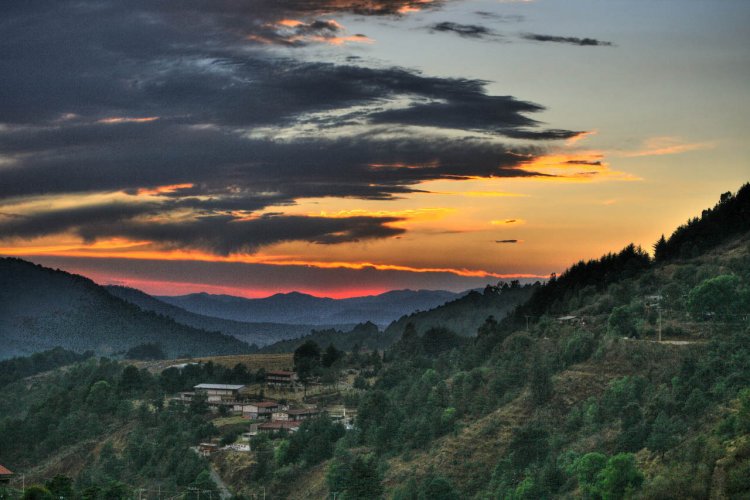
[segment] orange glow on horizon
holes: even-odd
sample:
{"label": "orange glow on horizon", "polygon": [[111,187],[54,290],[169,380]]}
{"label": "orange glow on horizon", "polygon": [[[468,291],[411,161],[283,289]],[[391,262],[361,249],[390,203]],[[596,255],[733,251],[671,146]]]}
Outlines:
{"label": "orange glow on horizon", "polygon": [[[311,260],[290,256],[274,256],[261,254],[234,254],[223,256],[192,250],[148,250],[112,251],[106,245],[96,248],[83,246],[78,248],[62,247],[28,247],[0,247],[0,254],[14,256],[27,256],[40,255],[70,257],[101,258],[115,258],[145,260],[222,262],[226,262],[280,266],[299,266],[323,269],[335,269],[393,271],[415,273],[445,273],[463,277],[505,279],[546,279],[547,276],[524,273],[500,273],[478,269],[439,267],[420,267],[396,264],[369,262],[329,261]],[[142,246],[142,242],[132,246]]]}

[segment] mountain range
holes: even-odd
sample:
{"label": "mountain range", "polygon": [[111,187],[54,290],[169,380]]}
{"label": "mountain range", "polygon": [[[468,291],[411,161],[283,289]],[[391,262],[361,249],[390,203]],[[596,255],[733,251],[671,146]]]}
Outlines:
{"label": "mountain range", "polygon": [[380,326],[386,326],[401,317],[419,310],[428,310],[467,294],[438,290],[395,290],[378,295],[341,299],[323,298],[296,292],[276,294],[266,298],[252,299],[226,295],[213,295],[205,293],[199,293],[180,296],[156,296],[158,300],[196,314],[243,322],[264,322],[323,326],[338,325],[353,325],[369,321]]}

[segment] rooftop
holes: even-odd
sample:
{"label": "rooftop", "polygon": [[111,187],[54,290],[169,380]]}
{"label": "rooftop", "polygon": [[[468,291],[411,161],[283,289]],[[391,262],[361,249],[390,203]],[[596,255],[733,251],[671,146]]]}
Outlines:
{"label": "rooftop", "polygon": [[302,409],[295,409],[289,410],[288,409],[287,414],[292,415],[299,415],[308,414],[319,413],[320,411],[316,408],[304,408]]}
{"label": "rooftop", "polygon": [[1,465],[0,466],[0,475],[13,475],[13,472]]}
{"label": "rooftop", "polygon": [[250,403],[253,405],[260,408],[267,408],[278,407],[279,405],[278,403],[269,401],[261,401],[263,402]]}
{"label": "rooftop", "polygon": [[280,370],[274,370],[266,372],[266,375],[288,376],[290,376],[294,375],[294,372],[290,371]]}
{"label": "rooftop", "polygon": [[217,390],[239,390],[245,387],[244,385],[239,385],[217,384],[211,384],[203,383],[195,386],[194,385],[194,389]]}

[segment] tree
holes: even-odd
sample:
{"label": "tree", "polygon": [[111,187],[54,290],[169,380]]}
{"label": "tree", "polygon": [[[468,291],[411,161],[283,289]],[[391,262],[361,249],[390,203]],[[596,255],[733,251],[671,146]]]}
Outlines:
{"label": "tree", "polygon": [[58,474],[44,484],[45,486],[50,492],[53,497],[58,500],[65,500],[74,498],[73,481],[70,477]]}
{"label": "tree", "polygon": [[607,463],[607,458],[604,454],[596,452],[591,452],[577,459],[574,463],[572,468],[574,472],[580,488],[584,495],[588,497],[595,496],[597,489],[597,479],[598,475],[605,467]]}
{"label": "tree", "polygon": [[127,359],[150,360],[157,360],[166,359],[167,357],[161,344],[157,343],[145,343],[133,347],[128,350],[125,355]]}
{"label": "tree", "polygon": [[667,253],[668,249],[667,242],[664,235],[662,234],[660,239],[653,245],[654,253],[654,261],[661,262],[667,258]]}
{"label": "tree", "polygon": [[40,485],[32,485],[24,490],[22,500],[52,500],[53,498],[51,492],[46,488]]}
{"label": "tree", "polygon": [[329,368],[340,359],[343,357],[344,352],[339,350],[331,343],[330,343],[323,354],[321,360],[322,367]]}
{"label": "tree", "polygon": [[623,337],[637,337],[638,335],[636,324],[632,314],[628,306],[618,306],[613,309],[608,319],[608,330],[611,334]]}
{"label": "tree", "polygon": [[117,401],[110,383],[104,380],[99,380],[92,385],[87,396],[86,401],[87,405],[96,413],[107,413],[114,409]]}
{"label": "tree", "polygon": [[377,467],[377,458],[372,454],[367,455],[360,455],[356,457],[352,464],[349,478],[346,489],[347,498],[360,500],[379,499],[383,493],[382,479]]}
{"label": "tree", "polygon": [[419,500],[459,500],[459,495],[457,494],[449,480],[442,476],[433,474],[424,480],[423,485],[419,494]]}
{"label": "tree", "polygon": [[643,474],[638,468],[635,461],[635,456],[630,453],[620,453],[610,458],[605,467],[597,476],[597,488],[603,499],[604,500],[618,500],[633,492],[639,488],[643,482],[644,478]]}
{"label": "tree", "polygon": [[721,317],[725,317],[739,311],[740,309],[741,296],[739,292],[739,277],[732,275],[721,275],[716,277],[705,280],[688,292],[687,304],[688,310],[692,315],[698,319],[705,319],[713,315]]}
{"label": "tree", "polygon": [[674,435],[674,426],[666,413],[662,411],[657,416],[652,425],[651,433],[646,444],[649,449],[660,454],[663,458],[665,452],[674,446],[677,441]]}
{"label": "tree", "polygon": [[308,340],[301,345],[295,350],[293,355],[294,369],[300,379],[306,386],[310,378],[314,373],[316,369],[320,366],[321,356],[320,348],[314,341]]}
{"label": "tree", "polygon": [[552,395],[554,390],[551,375],[551,370],[548,362],[542,354],[537,351],[532,362],[530,384],[532,399],[535,405],[541,405],[548,401]]}
{"label": "tree", "polygon": [[218,490],[216,485],[211,476],[209,471],[204,469],[197,475],[195,479],[188,487],[189,492],[185,499],[213,498],[214,495],[218,498]]}

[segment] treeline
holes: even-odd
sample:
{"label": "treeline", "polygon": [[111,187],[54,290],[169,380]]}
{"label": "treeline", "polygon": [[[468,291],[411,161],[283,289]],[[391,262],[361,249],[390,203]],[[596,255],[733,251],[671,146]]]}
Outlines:
{"label": "treeline", "polygon": [[668,239],[661,237],[654,246],[656,262],[660,262],[680,258],[688,258],[695,257],[720,244],[733,236],[740,235],[750,230],[750,182],[742,186],[735,194],[728,192],[722,194],[718,203],[712,208],[704,210],[700,216],[690,220],[676,229]]}
{"label": "treeline", "polygon": [[357,325],[350,331],[344,331],[332,328],[320,330],[313,330],[310,334],[294,339],[280,341],[260,349],[260,353],[275,353],[292,352],[307,341],[312,341],[321,346],[333,345],[336,349],[349,352],[357,349],[384,350],[397,340],[398,336],[393,333],[384,333],[373,323],[368,321]]}
{"label": "treeline", "polygon": [[79,362],[94,356],[92,351],[87,351],[81,354],[58,347],[50,350],[32,354],[31,356],[23,357],[16,357],[8,360],[0,361],[0,387],[21,379],[43,372],[67,365]]}

